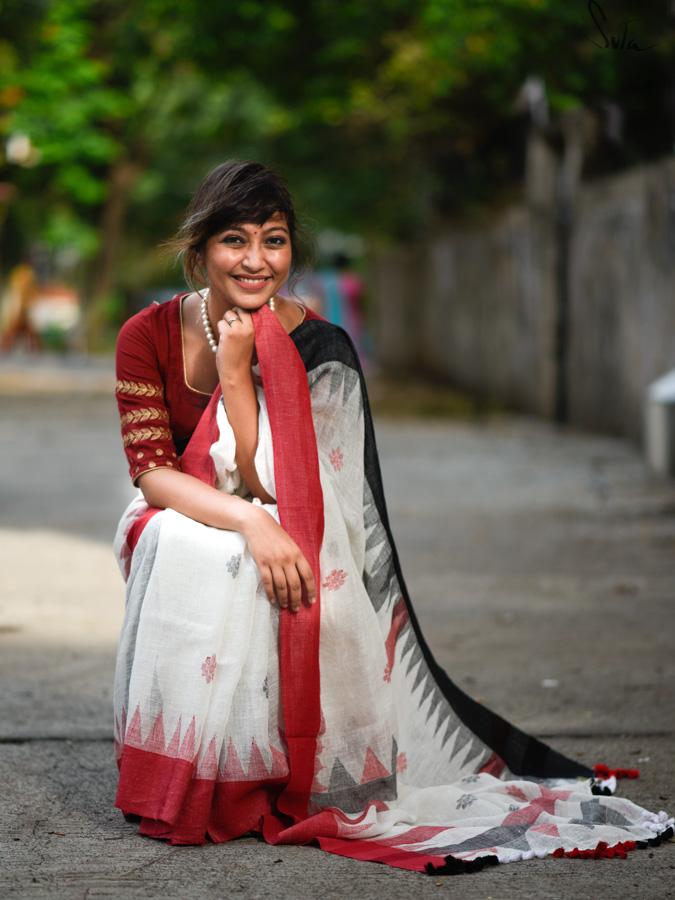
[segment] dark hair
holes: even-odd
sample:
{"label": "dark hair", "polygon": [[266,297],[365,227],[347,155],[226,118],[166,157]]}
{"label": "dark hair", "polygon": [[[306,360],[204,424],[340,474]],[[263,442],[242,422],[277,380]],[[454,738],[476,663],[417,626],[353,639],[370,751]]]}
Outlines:
{"label": "dark hair", "polygon": [[177,257],[181,261],[186,282],[193,290],[195,281],[206,282],[201,256],[207,241],[212,235],[229,227],[249,222],[261,225],[277,211],[285,214],[290,236],[292,259],[288,284],[291,292],[302,274],[313,263],[316,251],[313,238],[302,222],[298,220],[290,193],[284,179],[262,163],[244,160],[230,159],[213,168],[199,185],[188,206],[184,220],[174,238],[164,243],[164,247],[177,252]]}

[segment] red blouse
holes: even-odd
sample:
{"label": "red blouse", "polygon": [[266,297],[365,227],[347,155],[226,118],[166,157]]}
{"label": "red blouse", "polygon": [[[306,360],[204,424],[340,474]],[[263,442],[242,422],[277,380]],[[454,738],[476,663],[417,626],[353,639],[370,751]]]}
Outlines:
{"label": "red blouse", "polygon": [[185,290],[163,304],[155,302],[127,320],[120,330],[116,345],[116,397],[121,420],[122,438],[132,480],[136,484],[138,477],[148,471],[163,466],[180,470],[180,458],[211,396],[187,384],[184,354],[182,300],[191,293]]}
{"label": "red blouse", "polygon": [[116,347],[116,396],[120,416],[123,442],[131,476],[134,484],[142,473],[161,466],[180,469],[179,459],[211,395],[187,385],[185,374],[182,315],[182,301],[190,292],[186,291],[163,303],[155,302],[126,321],[119,332]]}

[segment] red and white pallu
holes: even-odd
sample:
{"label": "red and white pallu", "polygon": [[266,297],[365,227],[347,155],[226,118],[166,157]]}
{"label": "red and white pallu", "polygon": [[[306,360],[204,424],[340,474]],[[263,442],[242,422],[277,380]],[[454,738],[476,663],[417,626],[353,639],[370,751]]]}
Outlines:
{"label": "red and white pallu", "polygon": [[[115,539],[115,552],[127,582],[126,612],[119,643],[114,689],[115,741],[120,780],[115,805],[128,815],[140,817],[139,832],[177,844],[220,842],[254,831],[271,843],[315,843],[328,852],[432,874],[468,871],[490,864],[551,855],[613,855],[672,836],[674,819],[612,795],[616,782],[610,771],[596,773],[521,731],[463,693],[437,664],[422,635],[404,582],[388,520],[366,388],[356,352],[346,332],[309,310],[304,324],[289,336],[265,305],[253,313],[256,334],[259,440],[255,462],[260,481],[277,503],[262,506],[297,542],[313,569],[318,589],[316,604],[292,613],[269,603],[242,534],[203,525],[172,510],[149,510],[140,494],[124,512]],[[248,496],[235,464],[235,438],[217,388],[181,460],[181,469],[224,491]]]}

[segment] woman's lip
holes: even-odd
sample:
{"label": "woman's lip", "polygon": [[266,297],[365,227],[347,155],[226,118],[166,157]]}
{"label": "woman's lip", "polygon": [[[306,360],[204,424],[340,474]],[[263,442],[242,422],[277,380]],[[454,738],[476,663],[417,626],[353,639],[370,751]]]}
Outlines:
{"label": "woman's lip", "polygon": [[233,279],[244,289],[252,292],[260,290],[264,286],[266,285],[269,280],[271,280],[271,276],[266,276],[258,280],[258,283],[254,284],[245,282],[241,280],[241,277],[232,275]]}

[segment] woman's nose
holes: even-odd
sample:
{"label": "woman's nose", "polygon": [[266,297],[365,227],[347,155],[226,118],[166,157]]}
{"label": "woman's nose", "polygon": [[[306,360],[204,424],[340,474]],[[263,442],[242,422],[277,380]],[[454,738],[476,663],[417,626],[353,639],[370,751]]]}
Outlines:
{"label": "woman's nose", "polygon": [[243,262],[252,269],[259,269],[263,263],[263,247],[255,242],[251,242],[248,246],[244,255]]}

